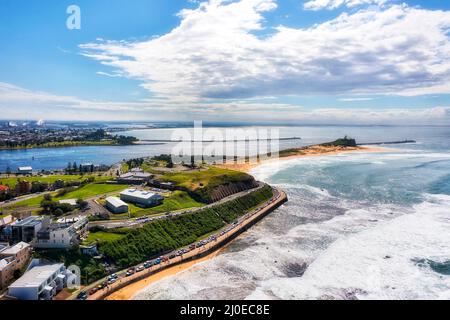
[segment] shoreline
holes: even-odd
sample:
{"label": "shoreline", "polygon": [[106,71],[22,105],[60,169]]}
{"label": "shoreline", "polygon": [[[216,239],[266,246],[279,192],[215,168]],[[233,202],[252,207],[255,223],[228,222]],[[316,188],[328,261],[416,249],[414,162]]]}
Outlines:
{"label": "shoreline", "polygon": [[[150,275],[140,280],[133,282],[114,292],[106,296],[103,300],[132,300],[135,296],[148,287],[169,277],[176,275],[192,268],[199,264],[214,258],[226,249],[227,247],[234,239],[205,256],[201,257],[178,264]],[[225,165],[220,165],[219,167],[245,172],[247,173],[253,169],[264,164],[276,161],[284,161],[306,157],[334,155],[346,153],[371,152],[386,152],[393,149],[389,149],[380,147],[354,147],[350,148],[336,147],[319,147],[314,146],[306,149],[299,149],[302,153],[281,157],[277,159],[269,159],[253,163]]]}
{"label": "shoreline", "polygon": [[268,163],[281,162],[301,158],[312,157],[329,156],[341,154],[352,153],[369,153],[388,152],[394,150],[394,149],[382,147],[333,147],[315,146],[311,146],[306,148],[297,150],[297,154],[281,155],[277,158],[271,159],[266,159],[260,160],[253,162],[239,163],[216,165],[221,168],[234,170],[243,172],[248,173],[255,168]]}
{"label": "shoreline", "polygon": [[174,259],[171,265],[161,265],[160,267],[152,268],[145,272],[120,281],[109,288],[102,292],[98,292],[87,299],[90,300],[131,300],[136,294],[152,284],[161,280],[167,277],[172,276],[188,269],[202,262],[208,261],[219,254],[235,239],[269,214],[287,201],[287,195],[281,190],[274,188],[276,195],[269,201],[265,205],[258,208],[247,218],[241,221],[238,228],[231,229],[229,232],[217,237],[216,241],[208,244],[204,247],[196,249],[188,253],[182,258],[178,257]]}

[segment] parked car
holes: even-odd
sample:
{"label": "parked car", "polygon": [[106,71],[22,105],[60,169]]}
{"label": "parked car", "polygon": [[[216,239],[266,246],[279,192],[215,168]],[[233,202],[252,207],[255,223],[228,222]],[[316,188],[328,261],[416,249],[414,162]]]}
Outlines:
{"label": "parked car", "polygon": [[88,296],[86,292],[82,292],[77,295],[77,300],[86,300]]}
{"label": "parked car", "polygon": [[141,272],[145,269],[144,266],[139,266],[136,270],[137,274],[139,272]]}

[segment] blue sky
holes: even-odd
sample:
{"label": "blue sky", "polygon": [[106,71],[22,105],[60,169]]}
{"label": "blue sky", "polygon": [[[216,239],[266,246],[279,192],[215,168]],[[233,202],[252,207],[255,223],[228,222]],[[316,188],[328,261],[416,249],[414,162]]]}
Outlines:
{"label": "blue sky", "polygon": [[[7,119],[18,118],[64,120],[194,120],[293,121],[308,123],[332,122],[337,123],[401,123],[405,121],[446,124],[450,117],[450,5],[449,1],[341,0],[213,0],[208,1],[104,0],[53,1],[1,0],[0,6],[0,107],[3,111],[1,117]],[[81,30],[70,30],[66,27],[67,7],[73,3],[81,8]]]}

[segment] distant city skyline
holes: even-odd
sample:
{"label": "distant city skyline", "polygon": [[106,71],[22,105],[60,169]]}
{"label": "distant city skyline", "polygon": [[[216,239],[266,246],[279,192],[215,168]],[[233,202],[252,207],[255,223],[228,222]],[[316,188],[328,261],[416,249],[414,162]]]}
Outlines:
{"label": "distant city skyline", "polygon": [[[205,121],[280,122],[306,124],[450,124],[450,3],[437,0],[234,0],[177,0],[173,1],[139,0],[132,1],[118,0],[41,1],[5,0],[0,3],[0,53],[0,118],[6,120],[127,121]],[[66,25],[69,5],[77,5],[81,10],[80,30],[69,30]]]}

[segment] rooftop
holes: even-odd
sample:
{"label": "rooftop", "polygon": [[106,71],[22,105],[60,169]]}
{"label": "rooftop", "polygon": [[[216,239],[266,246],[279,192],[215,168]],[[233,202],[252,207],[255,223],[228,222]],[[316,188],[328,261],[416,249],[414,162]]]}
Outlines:
{"label": "rooftop", "polygon": [[59,200],[59,203],[62,204],[68,204],[72,206],[76,206],[77,204],[77,199],[67,199],[65,200]]}
{"label": "rooftop", "polygon": [[0,254],[9,256],[10,255],[15,255],[24,249],[30,247],[29,243],[21,242],[17,244],[8,248],[1,250],[0,249]]}
{"label": "rooftop", "polygon": [[19,221],[16,222],[12,225],[15,226],[35,226],[43,221],[42,220],[40,217],[37,217],[31,216]]}
{"label": "rooftop", "polygon": [[116,197],[109,197],[105,200],[109,203],[115,207],[128,206],[128,204]]}
{"label": "rooftop", "polygon": [[26,272],[23,276],[13,283],[10,287],[39,287],[43,283],[62,267],[65,265],[61,263],[62,264],[43,265],[37,266]]}
{"label": "rooftop", "polygon": [[30,166],[25,166],[23,167],[19,167],[18,170],[21,171],[32,171],[32,167]]}
{"label": "rooftop", "polygon": [[124,190],[120,195],[129,196],[133,197],[147,200],[156,197],[161,197],[161,196],[154,193],[148,191],[144,191],[135,189],[126,189],[128,190]]}

